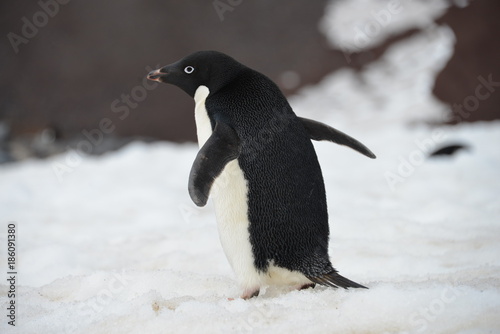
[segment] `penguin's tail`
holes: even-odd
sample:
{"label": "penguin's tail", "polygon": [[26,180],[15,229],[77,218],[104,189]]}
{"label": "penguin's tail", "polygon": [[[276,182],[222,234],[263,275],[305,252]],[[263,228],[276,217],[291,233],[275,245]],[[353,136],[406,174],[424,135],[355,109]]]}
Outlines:
{"label": "penguin's tail", "polygon": [[339,274],[334,270],[332,272],[318,276],[305,276],[311,281],[318,284],[335,288],[341,287],[345,289],[350,288],[363,288],[368,289],[368,288],[344,277]]}

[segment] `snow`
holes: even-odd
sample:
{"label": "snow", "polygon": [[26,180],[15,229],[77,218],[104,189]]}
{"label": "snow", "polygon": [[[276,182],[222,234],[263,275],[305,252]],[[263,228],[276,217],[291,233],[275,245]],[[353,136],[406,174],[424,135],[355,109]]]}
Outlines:
{"label": "snow", "polygon": [[[362,0],[339,0],[330,2],[326,9],[326,13],[320,24],[320,29],[326,34],[332,46],[348,52],[358,52],[379,45],[387,38],[415,28],[422,29],[433,25],[435,19],[444,14],[449,5],[449,1],[443,0],[426,1],[422,0],[388,0],[384,1]],[[461,3],[461,7],[467,4]]]}
{"label": "snow", "polygon": [[[228,300],[241,294],[219,243],[212,205],[199,209],[191,202],[187,190],[188,173],[197,151],[196,144],[150,143],[135,142],[118,151],[98,157],[81,156],[71,152],[45,160],[33,160],[0,166],[0,210],[2,217],[0,236],[0,267],[6,276],[6,244],[7,222],[17,222],[18,271],[16,328],[9,326],[3,312],[0,321],[1,333],[312,333],[494,333],[500,331],[498,312],[500,308],[500,190],[499,165],[500,122],[476,123],[434,128],[421,121],[443,118],[449,109],[431,96],[433,78],[451,56],[454,35],[447,27],[432,27],[407,41],[398,43],[373,65],[359,73],[348,70],[333,73],[316,86],[304,89],[290,101],[299,115],[326,122],[362,141],[378,156],[371,160],[349,149],[324,142],[315,144],[323,171],[328,195],[331,231],[330,253],[334,266],[345,276],[364,285],[370,289],[338,290],[320,287],[299,291],[286,288],[268,287],[257,298]],[[470,148],[450,157],[427,159],[428,153],[440,146],[456,142],[465,143]],[[2,279],[0,286],[0,305],[5,311],[8,301],[6,280]]]}

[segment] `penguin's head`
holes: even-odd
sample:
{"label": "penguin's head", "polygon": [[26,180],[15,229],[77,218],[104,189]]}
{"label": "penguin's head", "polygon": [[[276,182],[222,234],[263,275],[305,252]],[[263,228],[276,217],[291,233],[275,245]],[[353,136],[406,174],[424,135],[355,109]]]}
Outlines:
{"label": "penguin's head", "polygon": [[232,58],[220,52],[214,51],[200,51],[187,56],[176,62],[150,72],[147,77],[150,80],[172,84],[177,86],[193,97],[199,86],[205,86],[209,89],[210,93],[214,93],[237,76],[244,66]]}

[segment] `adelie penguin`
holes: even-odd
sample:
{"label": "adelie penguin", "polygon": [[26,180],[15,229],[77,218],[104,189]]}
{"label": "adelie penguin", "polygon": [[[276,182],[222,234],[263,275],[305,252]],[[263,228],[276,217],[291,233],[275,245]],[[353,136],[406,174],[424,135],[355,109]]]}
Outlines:
{"label": "adelie penguin", "polygon": [[247,299],[258,295],[261,287],[268,285],[290,285],[300,289],[320,284],[325,286],[348,288],[366,288],[342,276],[333,267],[328,256],[329,226],[324,182],[316,154],[311,140],[326,140],[350,147],[371,158],[376,157],[368,148],[353,138],[325,124],[296,116],[285,97],[276,85],[264,75],[243,65],[227,55],[214,51],[199,51],[171,64],[148,73],[148,79],[178,86],[195,99],[195,118],[200,149],[190,172],[188,188],[190,196],[196,205],[204,207],[210,195],[214,202],[221,244],[233,270],[243,290],[242,298]]}

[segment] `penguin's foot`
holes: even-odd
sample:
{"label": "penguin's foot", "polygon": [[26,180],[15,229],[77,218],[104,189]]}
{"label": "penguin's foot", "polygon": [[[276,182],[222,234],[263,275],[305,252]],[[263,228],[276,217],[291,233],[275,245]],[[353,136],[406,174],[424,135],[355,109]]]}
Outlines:
{"label": "penguin's foot", "polygon": [[298,287],[298,290],[303,290],[311,288],[315,288],[316,284],[314,283],[307,283],[309,284],[304,284]]}
{"label": "penguin's foot", "polygon": [[257,297],[259,295],[260,289],[258,288],[256,289],[245,289],[244,293],[241,296],[241,298],[245,300],[249,299],[253,297]]}

